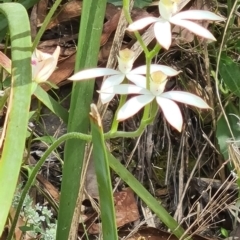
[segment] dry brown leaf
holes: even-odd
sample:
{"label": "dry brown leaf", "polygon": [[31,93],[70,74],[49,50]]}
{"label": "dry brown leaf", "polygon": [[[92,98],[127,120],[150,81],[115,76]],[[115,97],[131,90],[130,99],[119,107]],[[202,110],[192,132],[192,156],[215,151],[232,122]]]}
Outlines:
{"label": "dry brown leaf", "polygon": [[49,181],[45,179],[42,175],[38,174],[37,176],[37,180],[42,184],[44,190],[49,193],[50,196],[57,202],[59,202],[60,196],[59,192]]}
{"label": "dry brown leaf", "polygon": [[43,22],[44,21],[47,14],[48,8],[48,0],[40,0],[37,5],[37,26],[40,27]]}
{"label": "dry brown leaf", "polygon": [[[211,106],[210,99],[207,92],[197,81],[193,80],[190,81],[189,80],[186,86],[186,91],[198,96],[204,100],[209,106]],[[211,110],[207,109],[199,109],[195,107],[189,105],[189,109],[190,107],[196,114],[200,114],[202,119],[204,123],[207,123],[211,121]]]}
{"label": "dry brown leaf", "polygon": [[52,21],[48,24],[47,29],[50,29],[59,24],[63,22],[68,21],[73,18],[75,17],[79,17],[81,13],[82,7],[82,2],[73,0],[75,1],[70,1],[63,5],[61,8],[58,13]]}
{"label": "dry brown leaf", "polygon": [[[117,227],[120,227],[132,222],[133,222],[139,219],[139,214],[138,209],[134,195],[133,191],[129,188],[127,188],[120,192],[114,193],[114,198],[116,217],[116,221]],[[84,218],[88,220],[84,223],[89,234],[99,234],[101,228],[100,223],[95,223],[95,222],[97,218],[97,214],[95,211],[95,214],[90,214],[86,217]],[[80,231],[83,232],[84,230],[80,224]]]}
{"label": "dry brown leaf", "polygon": [[[173,46],[177,44],[178,45],[184,44],[186,43],[190,43],[194,40],[195,34],[189,31],[178,26],[174,26],[173,31],[172,29],[173,36],[175,36],[175,38],[173,38],[172,46],[173,44]],[[204,0],[195,0],[190,8],[191,9],[206,10],[210,10],[209,3],[206,4]],[[207,28],[209,24],[209,21],[197,21],[197,23],[205,28]],[[199,41],[201,42],[205,39],[201,37]]]}
{"label": "dry brown leaf", "polygon": [[[131,240],[146,240],[144,239],[151,240],[177,240],[179,239],[170,233],[155,228],[149,227],[142,227],[135,232],[135,233],[130,235],[131,232],[129,231],[125,231],[119,230],[119,236],[122,236],[120,237],[131,235],[126,239]],[[206,238],[198,235],[195,235],[191,238],[194,240],[214,240],[212,239]]]}
{"label": "dry brown leaf", "polygon": [[139,215],[138,209],[134,195],[133,191],[129,188],[126,188],[120,192],[115,193],[114,196],[115,203],[116,215],[117,226],[120,227],[125,225],[125,224],[133,222],[139,219],[140,216]]}
{"label": "dry brown leaf", "polygon": [[[16,240],[20,240],[23,233],[20,229],[19,227],[24,226],[26,224],[20,216],[17,221],[16,227],[14,232],[15,236],[15,238]],[[11,207],[10,211],[10,215],[12,219],[14,218],[16,210],[15,209]]]}
{"label": "dry brown leaf", "polygon": [[11,72],[11,61],[5,54],[0,51],[0,66],[1,66],[9,72]]}
{"label": "dry brown leaf", "polygon": [[116,30],[119,20],[121,12],[119,10],[112,18],[105,23],[103,27],[103,31],[101,37],[100,45],[103,46],[108,40],[112,32]]}

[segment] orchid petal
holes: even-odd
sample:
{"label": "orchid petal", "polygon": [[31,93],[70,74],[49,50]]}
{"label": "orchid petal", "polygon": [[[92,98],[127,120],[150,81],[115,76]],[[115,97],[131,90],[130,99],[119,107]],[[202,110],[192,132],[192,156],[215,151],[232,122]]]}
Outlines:
{"label": "orchid petal", "polygon": [[141,75],[138,75],[130,73],[126,75],[126,78],[133,83],[138,86],[144,88],[146,88],[146,77]]}
{"label": "orchid petal", "polygon": [[113,86],[108,88],[102,89],[99,91],[98,91],[99,93],[114,94],[123,94],[121,95],[128,94],[139,94],[152,95],[152,93],[148,90],[144,88],[137,86],[136,86],[132,84],[121,84],[119,85]]}
{"label": "orchid petal", "polygon": [[171,19],[171,23],[172,23],[179,26],[183,27],[196,34],[202,37],[213,40],[216,40],[212,33],[203,27],[193,22],[185,20],[176,20]]}
{"label": "orchid petal", "polygon": [[161,0],[159,3],[159,10],[161,17],[167,20],[175,13],[177,12],[177,3],[173,1],[165,1]]}
{"label": "orchid petal", "polygon": [[130,71],[129,73],[134,74],[142,74],[146,75],[146,71],[147,67],[146,65],[141,65],[143,66],[140,66]]}
{"label": "orchid petal", "polygon": [[222,21],[226,19],[212,12],[203,10],[189,10],[187,11],[183,11],[178,13],[171,18],[172,19],[174,19],[174,21],[186,19],[193,20],[205,20]]}
{"label": "orchid petal", "polygon": [[[170,67],[165,65],[155,64],[151,64],[150,67],[150,73],[157,72],[155,71],[160,71],[164,73],[165,75],[169,76],[173,76],[177,75],[182,71],[177,71],[174,69]],[[142,74],[146,75],[147,68],[146,65],[144,65],[139,67],[138,67],[134,69],[129,73],[131,74]]]}
{"label": "orchid petal", "polygon": [[181,112],[177,104],[173,101],[169,99],[158,96],[157,98],[156,96],[156,100],[162,110],[163,113],[166,119],[169,123],[171,125],[175,128],[181,133],[183,121]]}
{"label": "orchid petal", "polygon": [[50,57],[52,57],[52,55],[48,53],[43,52],[39,50],[36,48],[34,51],[33,56],[37,58],[39,61],[43,61],[49,58]]}
{"label": "orchid petal", "polygon": [[134,51],[131,50],[127,48],[126,48],[123,50],[119,51],[119,56],[117,56],[118,62],[118,67],[119,71],[125,74],[130,72],[132,69],[134,61],[135,60],[134,57],[135,56]]}
{"label": "orchid petal", "polygon": [[104,104],[105,104],[109,102],[114,98],[115,94],[110,94],[100,93],[100,99],[103,105]]}
{"label": "orchid petal", "polygon": [[58,58],[60,53],[60,48],[58,45],[57,47],[52,55],[47,53],[44,53],[37,49],[35,49],[32,55],[31,66],[32,64],[32,78],[35,82],[39,83],[47,81],[48,79],[54,71],[58,62]]}
{"label": "orchid petal", "polygon": [[31,62],[32,68],[32,78],[34,82],[38,77],[39,72],[42,70],[45,64],[45,62],[43,61],[39,62],[38,59],[32,56]]}
{"label": "orchid petal", "polygon": [[89,69],[80,71],[76,73],[68,79],[70,80],[77,81],[83,80],[90,79],[107,75],[117,75],[122,73],[118,71],[113,69],[105,68],[92,68],[94,69]]}
{"label": "orchid petal", "polygon": [[132,31],[134,31],[142,29],[151,24],[158,21],[159,19],[155,17],[147,17],[140,19],[132,23],[128,26],[127,30]]}
{"label": "orchid petal", "polygon": [[35,81],[38,83],[46,82],[51,75],[55,69],[57,64],[58,59],[54,59],[53,57],[49,57],[49,58],[45,60],[41,63],[38,63],[39,66],[36,71],[38,71],[33,79]]}
{"label": "orchid petal", "polygon": [[169,22],[165,20],[161,19],[159,19],[159,21],[154,24],[154,30],[155,36],[160,45],[164,48],[168,50],[170,46],[172,41],[171,26]]}
{"label": "orchid petal", "polygon": [[55,59],[58,59],[59,57],[61,48],[60,48],[58,45],[52,55]]}
{"label": "orchid petal", "polygon": [[135,114],[142,108],[149,103],[154,99],[154,96],[152,95],[141,95],[139,96],[133,97],[124,104],[120,109],[117,115],[117,119],[118,121],[122,121],[134,115]]}
{"label": "orchid petal", "polygon": [[124,74],[117,74],[119,75],[114,75],[109,77],[105,80],[104,80],[102,84],[101,89],[105,89],[113,86],[118,85],[124,80],[125,76]]}
{"label": "orchid petal", "polygon": [[200,108],[210,108],[210,106],[201,98],[191,93],[186,92],[182,91],[168,91],[170,92],[165,92],[161,94],[161,97],[167,98],[172,100],[180,102],[186,104],[194,106]]}
{"label": "orchid petal", "polygon": [[[125,76],[124,74],[120,74],[118,75],[114,75],[109,77],[102,83],[101,90],[104,89],[117,85],[118,85],[124,80]],[[100,99],[103,104],[105,104],[109,102],[114,98],[115,94],[110,94],[100,93]]]}
{"label": "orchid petal", "polygon": [[158,96],[162,94],[165,88],[167,81],[167,80],[166,78],[163,82],[159,83],[157,81],[157,83],[153,81],[150,81],[150,89],[153,95]]}
{"label": "orchid petal", "polygon": [[179,74],[182,71],[177,71],[174,69],[168,66],[156,64],[151,64],[150,67],[150,73],[151,73],[155,72],[160,71],[166,75],[172,77],[170,76],[175,76]]}

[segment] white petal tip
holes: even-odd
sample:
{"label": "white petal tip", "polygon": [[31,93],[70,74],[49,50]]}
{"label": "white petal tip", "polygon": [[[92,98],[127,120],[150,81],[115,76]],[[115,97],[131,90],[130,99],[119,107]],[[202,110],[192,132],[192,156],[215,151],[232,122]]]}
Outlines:
{"label": "white petal tip", "polygon": [[182,131],[182,127],[178,128],[175,129],[178,130],[180,133]]}

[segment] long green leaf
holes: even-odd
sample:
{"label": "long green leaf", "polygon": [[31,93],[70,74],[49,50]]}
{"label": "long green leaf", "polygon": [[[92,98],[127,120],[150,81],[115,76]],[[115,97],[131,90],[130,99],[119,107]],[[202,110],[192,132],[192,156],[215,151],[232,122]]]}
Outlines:
{"label": "long green leaf", "polygon": [[[166,210],[143,186],[122,164],[110,153],[108,151],[108,158],[110,167],[119,175],[121,179],[127,183],[132,189],[146,204],[159,218],[167,227],[171,229],[172,233],[177,237],[179,238],[183,236],[184,236],[184,231],[181,227]],[[186,235],[183,239],[187,239]]]}
{"label": "long green leaf", "polygon": [[57,116],[61,118],[64,122],[65,123],[67,124],[68,120],[68,111],[57,102],[45,91],[39,86],[37,86],[37,88],[34,93],[35,96],[50,110]]}
{"label": "long green leaf", "polygon": [[105,144],[101,120],[99,113],[95,110],[97,109],[95,105],[93,105],[92,110],[90,114],[90,118],[92,134],[93,150],[93,156],[95,169],[97,177],[99,195],[100,199],[100,211],[102,226],[102,234],[104,240],[116,240],[118,239],[115,213],[114,204],[112,193],[111,177],[110,175],[108,157]]}
{"label": "long green leaf", "polygon": [[9,109],[9,115],[7,125],[6,133],[0,165],[0,204],[1,208],[0,215],[0,236],[3,231],[11,204],[18,178],[22,161],[26,135],[27,131],[28,119],[31,95],[31,84],[32,80],[31,71],[31,43],[30,26],[26,9],[21,4],[15,3],[4,3],[0,5],[0,12],[4,14],[7,19],[10,32],[12,55],[12,82]]}
{"label": "long green leaf", "polygon": [[235,94],[239,97],[240,97],[240,83],[239,79],[240,73],[240,67],[239,63],[234,62],[233,59],[223,54],[220,61],[219,70],[220,75],[223,81],[231,92]]}
{"label": "long green leaf", "polygon": [[[0,11],[0,24],[1,22],[0,27],[0,42],[1,42],[5,35],[7,30],[7,26],[8,22],[5,17],[3,13],[2,15]],[[38,2],[40,0],[20,0],[17,2],[21,4],[27,9],[28,9]]]}
{"label": "long green leaf", "polygon": [[[57,235],[57,240],[67,240],[70,229],[75,206],[80,185],[80,181],[84,155],[85,147],[85,142],[73,139],[66,142],[64,157],[64,161],[63,176],[61,192],[60,205],[58,222]],[[80,29],[76,62],[75,71],[77,71],[84,68],[95,67],[97,63],[100,44],[100,38],[102,30],[106,6],[106,0],[84,0],[83,4]],[[89,124],[89,119],[88,115],[93,93],[94,81],[86,81],[79,83],[74,83],[73,87],[70,110],[68,124],[68,132],[72,132],[72,131],[85,133],[88,132]]]}

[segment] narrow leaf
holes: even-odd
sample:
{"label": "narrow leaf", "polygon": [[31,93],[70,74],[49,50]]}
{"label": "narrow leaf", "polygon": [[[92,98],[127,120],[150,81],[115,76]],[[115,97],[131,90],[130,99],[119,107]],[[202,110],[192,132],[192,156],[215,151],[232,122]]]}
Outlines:
{"label": "narrow leaf", "polygon": [[112,192],[111,179],[109,167],[108,157],[107,153],[103,134],[103,130],[100,116],[95,105],[92,103],[91,108],[90,118],[92,134],[93,150],[93,156],[95,169],[97,177],[99,195],[100,199],[100,212],[102,224],[102,232],[104,240],[117,240],[118,238],[117,234],[116,219]]}

